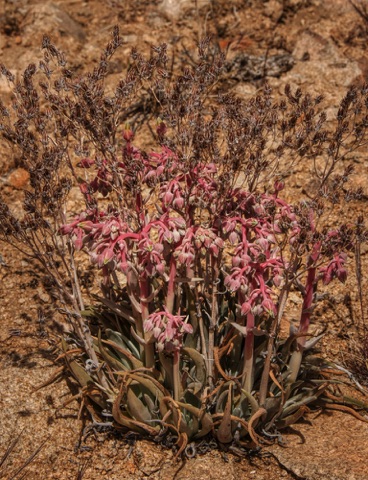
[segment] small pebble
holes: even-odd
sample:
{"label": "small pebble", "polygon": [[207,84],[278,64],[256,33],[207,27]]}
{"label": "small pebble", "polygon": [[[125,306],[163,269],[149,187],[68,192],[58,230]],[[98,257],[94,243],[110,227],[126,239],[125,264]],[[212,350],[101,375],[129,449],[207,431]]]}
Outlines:
{"label": "small pebble", "polygon": [[22,168],[19,168],[10,173],[8,177],[7,182],[8,184],[17,189],[20,189],[25,187],[29,180],[29,172]]}

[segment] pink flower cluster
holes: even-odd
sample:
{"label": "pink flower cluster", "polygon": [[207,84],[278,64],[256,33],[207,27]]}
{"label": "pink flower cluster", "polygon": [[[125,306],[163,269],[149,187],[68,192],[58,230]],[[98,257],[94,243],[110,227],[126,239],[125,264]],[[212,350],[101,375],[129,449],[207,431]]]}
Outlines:
{"label": "pink flower cluster", "polygon": [[267,315],[274,316],[278,310],[274,301],[275,295],[273,287],[279,288],[282,284],[284,271],[287,265],[281,256],[276,238],[279,235],[288,235],[290,244],[297,228],[296,216],[291,207],[277,197],[279,189],[272,195],[262,195],[257,198],[253,195],[238,191],[234,192],[234,196],[239,197],[239,205],[237,215],[226,217],[223,223],[223,230],[234,249],[232,260],[232,267],[224,282],[230,292],[237,292],[241,303],[240,314],[245,317],[249,312],[255,316]]}
{"label": "pink flower cluster", "polygon": [[101,268],[117,268],[125,273],[128,268],[128,252],[132,244],[138,237],[135,233],[131,232],[127,223],[123,222],[117,212],[112,212],[108,213],[90,209],[75,217],[72,222],[61,227],[60,233],[64,235],[68,234],[73,238],[75,249],[80,250],[85,246],[90,256],[91,262]]}
{"label": "pink flower cluster", "polygon": [[186,317],[184,316],[170,314],[165,307],[165,310],[153,313],[144,321],[144,332],[151,332],[156,340],[156,345],[159,352],[165,350],[168,352],[176,351],[181,349],[184,334],[188,333],[189,334],[193,333],[193,327],[186,322]]}
{"label": "pink flower cluster", "polygon": [[335,253],[334,257],[328,264],[328,265],[319,269],[319,272],[322,278],[324,284],[327,285],[336,277],[340,282],[345,283],[347,276],[347,271],[345,267],[344,267],[347,260],[347,255],[343,252],[339,253]]}
{"label": "pink flower cluster", "polygon": [[[102,270],[106,284],[115,269],[127,275],[132,269],[143,283],[153,277],[159,277],[169,284],[166,295],[174,295],[176,276],[186,277],[191,272],[198,272],[204,264],[211,265],[225,257],[219,266],[224,276],[224,285],[230,293],[236,294],[242,317],[276,316],[277,311],[277,294],[284,281],[285,272],[289,267],[287,255],[280,251],[289,245],[289,252],[297,251],[307,243],[311,250],[309,268],[319,268],[317,277],[327,284],[335,277],[343,282],[346,278],[346,255],[341,252],[343,232],[331,232],[315,235],[313,209],[307,205],[295,208],[278,197],[284,185],[277,181],[272,194],[254,194],[238,188],[219,189],[221,171],[215,163],[179,161],[177,154],[164,145],[159,152],[143,153],[132,145],[133,132],[127,128],[124,133],[125,144],[120,160],[111,165],[106,161],[81,160],[80,168],[98,170],[91,182],[84,182],[81,186],[88,208],[60,230],[62,234],[72,236],[76,250],[85,247],[91,259]],[[183,321],[183,317],[161,311],[150,314],[145,323],[146,332],[152,330],[160,350],[179,348],[183,335],[191,332],[192,327]],[[105,194],[122,188],[121,196],[130,195],[135,206],[129,212],[110,207],[105,211],[98,211],[96,193]],[[159,192],[155,211],[148,212],[142,192]],[[325,266],[319,267],[323,255],[330,262]]]}
{"label": "pink flower cluster", "polygon": [[[98,168],[97,173],[93,180],[89,182],[83,182],[79,185],[81,191],[85,197],[88,203],[93,203],[93,193],[100,192],[105,198],[112,190],[112,182],[113,178],[111,173],[107,167],[107,163],[105,159]],[[92,159],[84,158],[78,163],[78,167],[80,167],[88,169],[95,165],[96,162]]]}

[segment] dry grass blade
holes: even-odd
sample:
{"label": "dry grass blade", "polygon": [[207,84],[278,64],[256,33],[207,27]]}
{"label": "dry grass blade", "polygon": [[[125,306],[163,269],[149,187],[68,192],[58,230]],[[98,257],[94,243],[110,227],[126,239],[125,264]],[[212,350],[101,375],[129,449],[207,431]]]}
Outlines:
{"label": "dry grass blade", "polygon": [[357,224],[357,238],[355,248],[355,256],[356,272],[358,291],[360,307],[361,318],[361,322],[363,326],[363,330],[365,334],[365,324],[364,305],[364,301],[362,281],[363,276],[362,275],[361,247],[362,228],[361,227],[363,222],[363,218],[359,216]]}
{"label": "dry grass blade", "polygon": [[368,10],[367,5],[365,5],[363,1],[354,2],[351,0],[349,0],[349,2],[361,18],[366,22],[368,22]]}
{"label": "dry grass blade", "polygon": [[[11,443],[6,450],[0,461],[0,469],[1,469],[2,469],[4,465],[5,465],[8,458],[12,452],[19,441],[20,438],[23,432],[23,430]],[[1,470],[0,470],[0,471],[1,474]]]}
{"label": "dry grass blade", "polygon": [[76,478],[76,480],[82,480],[88,468],[90,463],[91,463],[91,459],[88,459],[79,465],[79,466]]}
{"label": "dry grass blade", "polygon": [[[43,441],[39,447],[31,454],[15,472],[10,474],[7,480],[20,480],[26,476],[25,472],[20,478],[19,476],[24,470],[36,457],[39,453],[50,437],[49,437]],[[18,443],[22,435],[23,430],[11,443],[2,457],[0,461],[0,474],[3,479],[2,474],[6,473],[2,471],[7,460],[11,454]]]}
{"label": "dry grass blade", "polygon": [[48,437],[45,441],[41,443],[41,444],[27,459],[23,464],[9,479],[10,480],[15,480],[18,475],[32,462],[42,449],[50,437]]}

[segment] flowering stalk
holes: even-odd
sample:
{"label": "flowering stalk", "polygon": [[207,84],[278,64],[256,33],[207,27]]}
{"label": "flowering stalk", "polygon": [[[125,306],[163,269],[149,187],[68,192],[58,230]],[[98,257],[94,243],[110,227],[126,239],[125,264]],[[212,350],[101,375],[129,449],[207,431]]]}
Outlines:
{"label": "flowering stalk", "polygon": [[249,393],[251,393],[253,385],[253,379],[254,357],[254,337],[253,330],[255,326],[254,316],[250,310],[247,315],[247,320],[246,327],[247,331],[244,345],[244,349],[243,356],[244,354],[243,376],[242,385],[245,390]]}
{"label": "flowering stalk", "polygon": [[212,389],[214,380],[214,374],[213,370],[214,360],[215,332],[217,326],[218,318],[218,287],[219,269],[219,265],[221,262],[221,252],[217,258],[213,255],[211,255],[211,276],[212,292],[211,311],[211,315],[208,336],[208,353],[207,351],[208,358],[208,372],[209,384]]}
{"label": "flowering stalk", "polygon": [[181,388],[180,381],[180,350],[174,350],[173,355],[173,397],[175,401],[179,401],[180,399]]}
{"label": "flowering stalk", "polygon": [[314,246],[312,252],[309,256],[308,261],[308,266],[305,290],[298,332],[298,337],[296,341],[297,348],[292,355],[289,363],[290,375],[287,382],[291,385],[295,382],[299,372],[302,360],[303,352],[307,337],[306,337],[309,327],[313,304],[313,298],[316,285],[316,277],[317,269],[316,264],[320,256],[321,242],[317,242]]}
{"label": "flowering stalk", "polygon": [[193,329],[191,325],[187,323],[186,316],[174,315],[168,311],[166,307],[163,311],[150,314],[144,323],[144,332],[151,332],[156,340],[156,345],[159,352],[165,351],[173,355],[172,369],[173,373],[173,383],[174,399],[179,400],[181,390],[180,379],[180,352],[182,345],[184,334],[189,333],[193,333]]}
{"label": "flowering stalk", "polygon": [[279,297],[279,301],[277,310],[277,314],[273,319],[269,334],[267,345],[267,351],[260,383],[259,394],[259,403],[260,407],[264,407],[266,402],[270,369],[271,367],[271,359],[274,352],[275,345],[275,341],[277,336],[277,332],[283,315],[286,304],[290,286],[289,282],[286,280]]}
{"label": "flowering stalk", "polygon": [[[140,282],[140,287],[141,303],[140,301],[141,309],[141,318],[139,327],[139,331],[142,327],[142,333],[144,330],[143,325],[147,320],[149,316],[149,302],[148,298],[150,294],[149,289],[149,284],[147,278],[141,275]],[[145,339],[144,350],[145,354],[144,356],[145,364],[146,368],[154,368],[155,364],[154,345],[147,340],[149,340],[147,334],[144,334]]]}
{"label": "flowering stalk", "polygon": [[[168,289],[166,301],[166,309],[171,315],[174,307],[175,295],[175,288],[176,266],[176,262],[173,256],[170,260],[170,267],[168,285]],[[181,392],[180,383],[180,349],[175,349],[173,352],[173,361],[172,365],[173,371],[173,392],[175,401],[180,401],[180,390]]]}
{"label": "flowering stalk", "polygon": [[176,268],[176,261],[174,257],[172,256],[170,260],[170,266],[168,283],[167,287],[166,306],[168,312],[171,313],[173,312],[175,297],[175,290]]}

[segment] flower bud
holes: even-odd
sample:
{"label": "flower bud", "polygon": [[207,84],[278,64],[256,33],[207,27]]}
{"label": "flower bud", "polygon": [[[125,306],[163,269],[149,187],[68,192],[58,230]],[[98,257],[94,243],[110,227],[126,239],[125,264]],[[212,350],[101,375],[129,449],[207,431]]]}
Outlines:
{"label": "flower bud", "polygon": [[248,302],[244,302],[241,306],[241,315],[245,316],[246,315],[251,311],[251,304]]}
{"label": "flower bud", "polygon": [[262,305],[263,309],[265,310],[268,315],[274,317],[276,314],[276,307],[271,299],[267,298],[263,300]]}
{"label": "flower bud", "polygon": [[347,270],[345,268],[341,267],[337,269],[337,276],[338,280],[342,283],[346,283],[345,282],[347,278]]}
{"label": "flower bud", "polygon": [[164,203],[165,205],[169,205],[171,204],[174,197],[173,193],[169,190],[167,190],[164,195],[163,198]]}
{"label": "flower bud", "polygon": [[224,246],[224,242],[220,237],[216,237],[214,241],[214,243],[218,248],[222,249]]}
{"label": "flower bud", "polygon": [[73,224],[64,224],[66,225],[62,225],[59,229],[59,233],[62,235],[67,235],[71,234],[74,230],[74,228]]}
{"label": "flower bud", "polygon": [[210,236],[201,235],[200,238],[205,247],[208,248],[210,247],[212,243],[212,238],[211,240]]}
{"label": "flower bud", "polygon": [[269,245],[268,241],[264,238],[258,238],[256,242],[261,248],[264,252],[265,251],[268,249]]}
{"label": "flower bud", "polygon": [[193,253],[191,252],[190,251],[187,255],[186,261],[186,265],[189,266],[191,266],[194,260],[194,258],[195,258]]}
{"label": "flower bud", "polygon": [[229,240],[232,245],[234,245],[238,244],[239,241],[239,237],[237,233],[238,232],[232,231],[229,236]]}
{"label": "flower bud", "polygon": [[172,233],[174,241],[179,243],[181,236],[179,231],[175,229]]}
{"label": "flower bud", "polygon": [[83,246],[83,231],[80,229],[78,229],[77,236],[74,242],[75,249],[77,250],[81,250]]}
{"label": "flower bud", "polygon": [[[161,333],[161,329],[160,328],[156,326],[156,327],[153,328],[152,332],[155,338],[158,338],[159,337]],[[149,330],[145,330],[146,332]]]}
{"label": "flower bud", "polygon": [[104,236],[110,236],[111,230],[111,224],[109,223],[105,223],[102,228],[101,233]]}
{"label": "flower bud", "polygon": [[185,264],[188,256],[188,254],[182,251],[181,251],[178,256],[178,260],[180,264]]}
{"label": "flower bud", "polygon": [[159,121],[156,131],[159,137],[161,138],[166,134],[167,130],[166,124],[162,121]]}
{"label": "flower bud", "polygon": [[85,195],[89,193],[89,184],[86,182],[82,182],[84,183],[80,183],[79,186],[81,193]]}
{"label": "flower bud", "polygon": [[273,282],[276,287],[280,287],[282,285],[283,281],[283,276],[278,274],[276,274],[273,278]]}
{"label": "flower bud", "polygon": [[126,142],[130,142],[134,137],[134,133],[132,129],[128,123],[126,123],[124,127],[123,133],[123,137]]}
{"label": "flower bud", "polygon": [[114,256],[114,253],[113,248],[107,248],[101,255],[103,263],[103,265],[105,265],[109,263]]}
{"label": "flower bud", "polygon": [[143,325],[143,329],[145,333],[149,332],[149,331],[153,330],[154,327],[153,322],[152,316],[150,316],[144,321]]}
{"label": "flower bud", "polygon": [[283,190],[285,186],[284,182],[282,181],[275,181],[274,185],[275,193],[277,193]]}
{"label": "flower bud", "polygon": [[235,267],[240,267],[241,263],[242,263],[242,259],[239,255],[235,255],[232,259],[232,266]]}
{"label": "flower bud", "polygon": [[94,166],[95,161],[91,159],[85,158],[84,157],[77,165],[77,167],[86,168],[90,168],[93,164]]}
{"label": "flower bud", "polygon": [[173,203],[173,207],[179,210],[181,210],[183,208],[184,204],[184,198],[178,195],[174,200]]}
{"label": "flower bud", "polygon": [[195,248],[199,250],[202,246],[202,242],[200,238],[197,235],[194,240],[194,244]]}
{"label": "flower bud", "polygon": [[160,263],[156,265],[156,270],[159,275],[163,275],[165,272],[165,265],[164,263]]}

